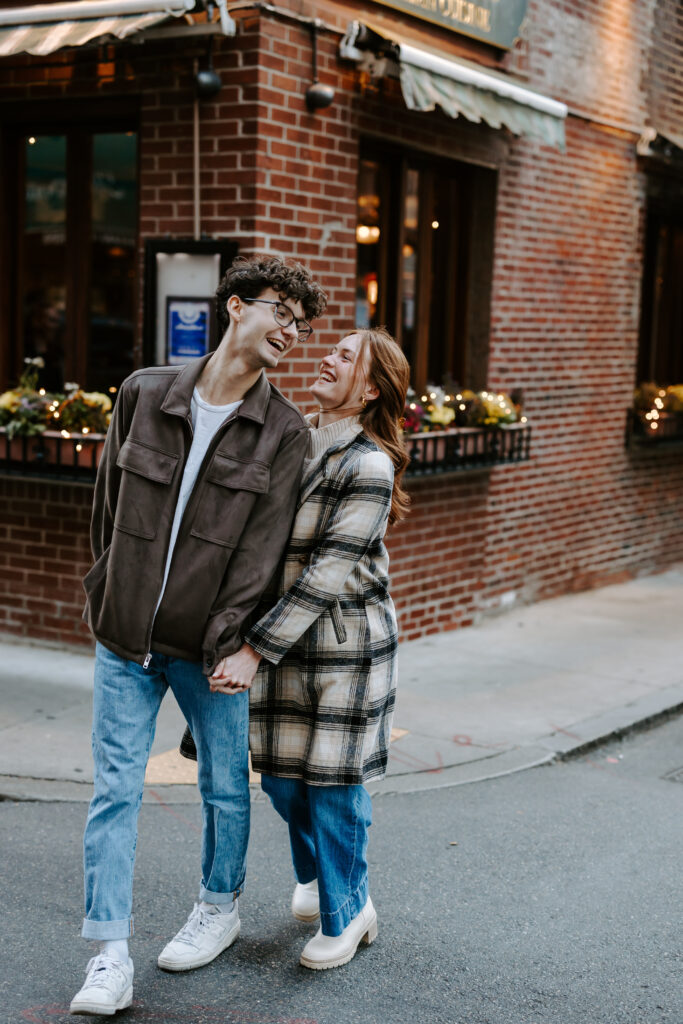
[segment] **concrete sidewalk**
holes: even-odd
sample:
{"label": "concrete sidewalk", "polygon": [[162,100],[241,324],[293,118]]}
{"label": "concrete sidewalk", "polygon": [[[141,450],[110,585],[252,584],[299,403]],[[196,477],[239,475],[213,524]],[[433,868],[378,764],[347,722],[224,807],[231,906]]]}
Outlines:
{"label": "concrete sidewalk", "polygon": [[[369,786],[372,793],[404,792],[479,781],[546,763],[663,714],[683,709],[683,565],[664,573],[519,609],[477,626],[401,645],[399,692],[387,779]],[[37,800],[89,800],[92,779],[90,728],[93,659],[90,655],[5,641],[0,643],[0,798]],[[163,703],[148,771],[145,799],[175,803],[196,801],[196,767],[176,754],[184,722],[171,694]]]}

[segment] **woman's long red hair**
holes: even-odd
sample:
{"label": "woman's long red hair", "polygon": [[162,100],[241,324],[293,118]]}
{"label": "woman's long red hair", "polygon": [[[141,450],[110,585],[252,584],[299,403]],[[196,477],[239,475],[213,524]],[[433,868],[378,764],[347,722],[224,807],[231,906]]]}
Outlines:
{"label": "woman's long red hair", "polygon": [[410,381],[410,366],[400,347],[386,329],[380,328],[358,329],[354,331],[361,339],[360,351],[366,356],[359,364],[364,363],[369,382],[378,388],[379,396],[369,401],[360,415],[360,421],[366,434],[371,438],[388,454],[394,466],[394,480],[389,520],[390,524],[405,518],[411,500],[401,484],[403,474],[410,460],[404,444],[402,430],[406,396]]}

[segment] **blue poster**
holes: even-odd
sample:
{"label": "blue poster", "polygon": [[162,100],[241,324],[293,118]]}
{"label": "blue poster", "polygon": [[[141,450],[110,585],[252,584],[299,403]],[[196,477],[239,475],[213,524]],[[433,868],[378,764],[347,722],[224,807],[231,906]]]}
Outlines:
{"label": "blue poster", "polygon": [[172,365],[185,363],[208,353],[210,342],[210,300],[200,299],[182,299],[168,298],[167,303],[167,362]]}

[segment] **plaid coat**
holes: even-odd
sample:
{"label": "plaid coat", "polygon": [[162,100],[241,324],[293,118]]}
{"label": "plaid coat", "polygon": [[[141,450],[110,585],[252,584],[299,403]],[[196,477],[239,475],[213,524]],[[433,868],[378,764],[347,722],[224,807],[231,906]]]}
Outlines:
{"label": "plaid coat", "polygon": [[394,607],[388,592],[388,557],[383,541],[390,507],[394,468],[388,456],[354,424],[332,446],[304,478],[275,606],[257,622],[244,639],[263,656],[250,696],[250,743],[253,767],[261,773],[298,778],[315,785],[352,785],[384,776],[395,696],[398,636]]}

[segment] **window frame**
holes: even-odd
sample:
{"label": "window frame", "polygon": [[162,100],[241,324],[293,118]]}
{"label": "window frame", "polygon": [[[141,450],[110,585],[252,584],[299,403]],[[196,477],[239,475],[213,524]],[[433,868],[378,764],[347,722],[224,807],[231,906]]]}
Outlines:
{"label": "window frame", "polygon": [[[447,374],[464,386],[484,388],[487,381],[492,288],[496,203],[498,168],[479,165],[464,159],[455,159],[390,143],[372,136],[363,136],[359,149],[359,169],[364,160],[379,163],[381,169],[380,236],[377,273],[380,284],[375,322],[387,325],[399,343],[403,345],[401,307],[402,298],[401,255],[404,242],[404,217],[407,169],[417,169],[419,173],[418,218],[419,245],[416,298],[416,328],[415,351],[412,361],[413,384],[419,390],[429,382],[438,384]],[[452,195],[451,202],[458,222],[447,243],[449,268],[443,276],[445,281],[455,281],[455,287],[444,289],[444,320],[450,337],[445,364],[434,381],[434,359],[430,360],[431,317],[428,312],[432,270],[432,235],[429,208],[433,208],[435,179],[447,178],[454,189],[460,187],[460,196]]]}
{"label": "window frame", "polygon": [[[677,320],[673,303],[680,300],[680,290],[675,289],[676,273],[675,254],[668,255],[667,276],[663,281],[658,281],[662,270],[660,263],[661,252],[660,233],[663,228],[679,232],[681,240],[677,245],[683,245],[683,200],[680,205],[649,201],[647,207],[642,282],[642,293],[638,353],[638,383],[652,380],[661,385],[665,386],[683,383],[683,352],[675,347],[681,336],[676,329],[678,321],[683,327],[683,313],[679,311]],[[659,330],[660,318],[663,312],[671,317],[667,335],[662,335]],[[668,244],[672,249],[676,241],[669,236]],[[670,368],[669,373],[659,370],[664,364]],[[663,307],[666,302],[671,307],[667,312]]]}
{"label": "window frame", "polygon": [[[137,104],[126,102],[97,101],[63,102],[57,105],[49,102],[17,106],[4,111],[0,145],[0,194],[3,198],[0,204],[0,379],[6,386],[17,379],[23,367],[23,286],[21,276],[24,264],[25,168],[24,139],[31,135],[65,135],[67,139],[66,172],[66,304],[65,337],[70,342],[64,353],[64,378],[87,385],[89,326],[90,265],[84,254],[89,252],[91,220],[92,146],[87,141],[97,134],[133,132],[140,138],[140,122]],[[139,283],[136,275],[133,296],[134,309],[139,311]],[[139,216],[134,249],[140,254]],[[137,159],[137,179],[140,187],[140,148],[138,144]],[[136,314],[135,349],[139,331]]]}

